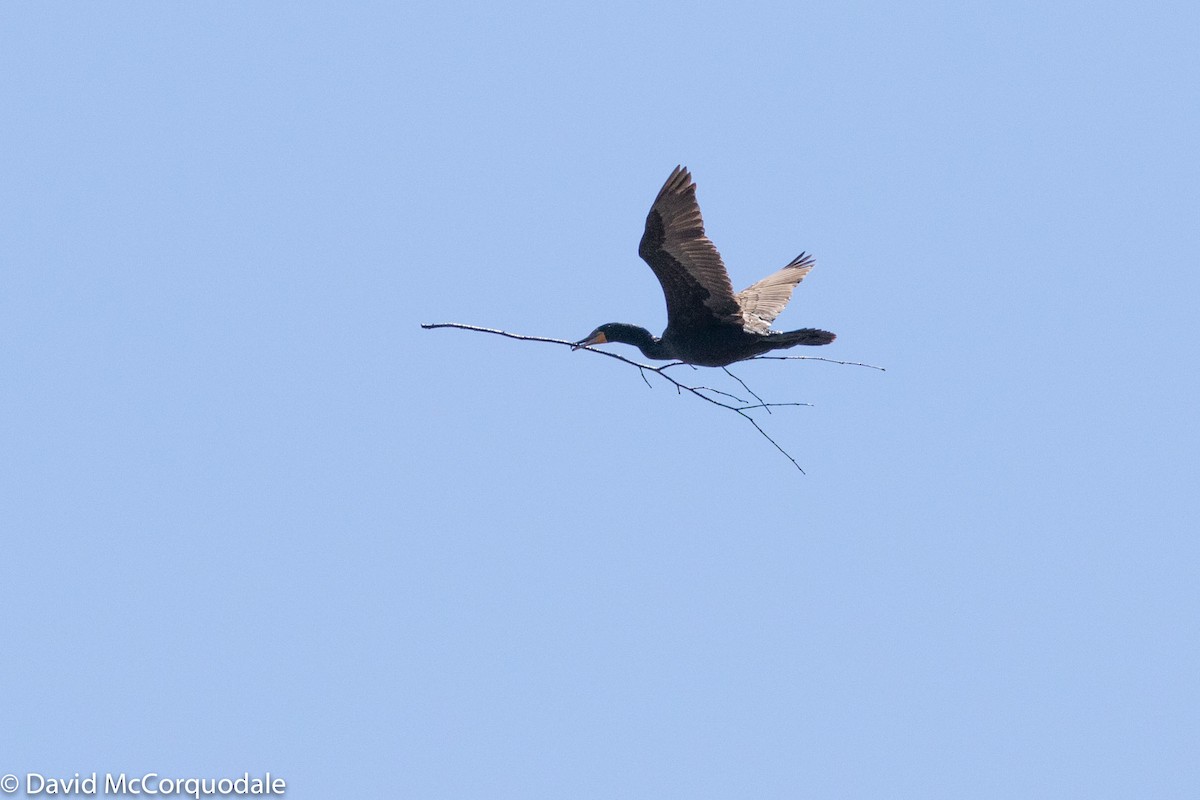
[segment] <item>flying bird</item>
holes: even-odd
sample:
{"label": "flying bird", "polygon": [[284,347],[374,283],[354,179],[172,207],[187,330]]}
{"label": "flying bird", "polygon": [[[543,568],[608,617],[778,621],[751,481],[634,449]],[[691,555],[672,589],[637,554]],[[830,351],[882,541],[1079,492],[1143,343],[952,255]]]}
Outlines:
{"label": "flying bird", "polygon": [[720,367],[776,350],[801,345],[825,345],[836,339],[832,332],[811,328],[784,332],[772,331],[770,325],[789,302],[793,289],[812,269],[816,260],[803,252],[785,267],[735,294],[728,273],[714,244],[706,237],[694,183],[688,170],[678,165],[664,184],[649,212],[638,253],[649,265],[662,285],[667,307],[667,326],[661,337],[655,337],[645,328],[624,323],[605,323],[577,343],[576,347],[618,342],[637,346],[647,359],[676,360],[699,366]]}

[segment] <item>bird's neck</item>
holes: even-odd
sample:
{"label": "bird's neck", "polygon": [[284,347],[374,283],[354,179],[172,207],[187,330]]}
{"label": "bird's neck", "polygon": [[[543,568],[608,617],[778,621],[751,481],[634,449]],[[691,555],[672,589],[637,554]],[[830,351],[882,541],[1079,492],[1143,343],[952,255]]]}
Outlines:
{"label": "bird's neck", "polygon": [[658,360],[668,360],[673,358],[659,338],[655,337],[647,330],[639,326],[618,323],[611,326],[607,336],[608,340],[636,346],[646,358]]}

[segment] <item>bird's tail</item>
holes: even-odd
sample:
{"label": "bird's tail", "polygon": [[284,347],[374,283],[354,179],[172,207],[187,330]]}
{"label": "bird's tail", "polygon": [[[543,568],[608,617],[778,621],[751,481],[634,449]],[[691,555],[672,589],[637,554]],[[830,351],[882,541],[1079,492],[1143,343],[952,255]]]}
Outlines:
{"label": "bird's tail", "polygon": [[806,328],[797,330],[773,334],[771,338],[779,343],[775,347],[788,348],[799,345],[815,346],[828,344],[835,340],[836,334],[821,329]]}

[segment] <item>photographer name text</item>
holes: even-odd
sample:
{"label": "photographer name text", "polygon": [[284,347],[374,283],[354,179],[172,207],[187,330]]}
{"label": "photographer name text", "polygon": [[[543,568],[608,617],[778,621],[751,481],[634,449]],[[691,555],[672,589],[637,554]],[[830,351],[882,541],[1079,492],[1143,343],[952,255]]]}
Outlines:
{"label": "photographer name text", "polygon": [[27,772],[22,786],[21,776],[11,773],[0,776],[0,792],[11,795],[23,789],[26,797],[110,796],[125,797],[188,797],[198,800],[207,797],[254,797],[283,796],[286,791],[285,779],[266,773],[261,776],[252,776],[248,772],[236,777],[168,777],[152,772],[137,775],[105,773],[75,774],[71,777],[50,776],[35,772]]}

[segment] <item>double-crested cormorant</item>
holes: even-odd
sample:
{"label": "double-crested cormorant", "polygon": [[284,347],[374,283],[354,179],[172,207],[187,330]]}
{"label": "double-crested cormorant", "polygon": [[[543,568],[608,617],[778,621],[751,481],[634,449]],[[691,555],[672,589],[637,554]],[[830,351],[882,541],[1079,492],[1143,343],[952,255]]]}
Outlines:
{"label": "double-crested cormorant", "polygon": [[714,244],[706,237],[696,195],[696,188],[686,167],[677,166],[661,189],[649,213],[638,253],[651,267],[663,288],[669,320],[661,338],[657,338],[644,328],[623,323],[607,323],[596,328],[579,346],[618,342],[637,346],[646,358],[661,360],[675,359],[698,366],[719,367],[775,350],[801,345],[826,345],[836,338],[832,332],[809,328],[785,332],[770,331],[770,324],[789,302],[793,289],[814,266],[814,258],[803,253],[785,267],[735,295],[725,267]]}

